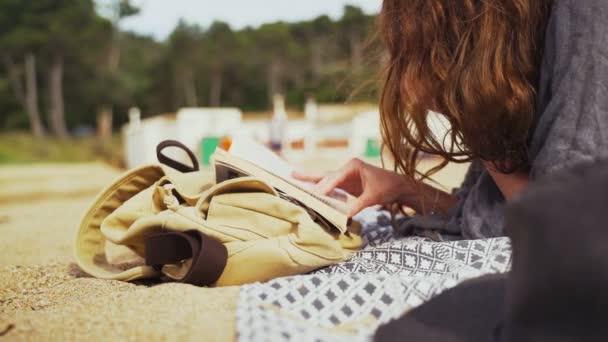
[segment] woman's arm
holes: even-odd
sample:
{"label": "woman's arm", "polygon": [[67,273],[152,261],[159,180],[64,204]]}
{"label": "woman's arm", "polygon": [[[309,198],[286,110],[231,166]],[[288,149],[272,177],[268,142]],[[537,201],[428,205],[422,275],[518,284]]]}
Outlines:
{"label": "woman's arm", "polygon": [[[404,188],[410,190],[405,193],[401,199],[401,203],[410,207],[420,214],[425,215],[433,213],[447,213],[456,203],[457,199],[452,195],[422,182],[412,180],[413,183]],[[529,171],[525,170],[519,170],[510,174],[505,174],[500,172],[493,167],[492,163],[485,162],[484,165],[507,201],[511,199],[525,189],[530,181],[529,176]]]}
{"label": "woman's arm", "polygon": [[[452,195],[419,181],[412,181],[410,185],[403,188],[410,189],[401,197],[401,203],[410,207],[420,214],[425,215],[433,213],[447,213],[456,203],[457,199]],[[519,170],[510,174],[505,174],[500,172],[493,167],[492,163],[485,162],[484,165],[507,201],[511,199],[525,189],[530,181],[528,170]]]}
{"label": "woman's arm", "polygon": [[415,210],[417,214],[426,215],[437,213],[446,214],[452,207],[456,205],[457,200],[455,196],[420,181],[410,179],[411,184],[403,189],[408,189],[400,199],[400,203]]}

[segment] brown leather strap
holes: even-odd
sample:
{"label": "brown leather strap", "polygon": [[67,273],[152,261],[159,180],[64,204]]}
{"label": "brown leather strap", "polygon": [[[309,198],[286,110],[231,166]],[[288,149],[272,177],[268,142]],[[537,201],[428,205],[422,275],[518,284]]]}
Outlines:
{"label": "brown leather strap", "polygon": [[[157,145],[156,152],[158,161],[161,163],[181,172],[185,173],[199,171],[200,167],[197,159],[193,152],[187,147],[183,144],[178,141],[174,140],[166,140]],[[169,157],[162,153],[163,150],[168,147],[176,147],[181,149],[186,152],[192,163],[192,166],[188,166]]]}
{"label": "brown leather strap", "polygon": [[178,279],[178,282],[191,284],[199,286],[211,286],[219,279],[225,267],[228,257],[227,251],[224,245],[219,241],[213,238],[209,237],[197,230],[192,230],[184,232],[171,232],[158,234],[150,237],[145,241],[145,257],[147,265],[160,269],[163,265],[170,264],[176,264],[184,260],[192,258],[192,264],[186,275],[182,279]]}

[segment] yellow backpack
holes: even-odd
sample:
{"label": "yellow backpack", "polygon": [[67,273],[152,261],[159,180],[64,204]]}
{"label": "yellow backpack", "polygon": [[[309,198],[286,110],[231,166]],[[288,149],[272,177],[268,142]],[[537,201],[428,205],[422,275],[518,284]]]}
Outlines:
{"label": "yellow backpack", "polygon": [[[175,141],[168,141],[158,145],[157,154],[162,165],[150,165],[136,168],[125,173],[100,193],[86,212],[79,226],[76,241],[76,258],[79,265],[86,273],[99,278],[128,281],[145,278],[165,277],[171,280],[202,286],[228,286],[268,280],[277,277],[306,273],[345,260],[361,247],[360,227],[354,222],[344,234],[317,221],[303,207],[281,197],[277,191],[262,181],[250,177],[238,178],[216,184],[209,175],[200,171],[195,156],[186,147]],[[161,150],[171,146],[180,147],[188,153],[194,166],[189,167],[165,156]]]}

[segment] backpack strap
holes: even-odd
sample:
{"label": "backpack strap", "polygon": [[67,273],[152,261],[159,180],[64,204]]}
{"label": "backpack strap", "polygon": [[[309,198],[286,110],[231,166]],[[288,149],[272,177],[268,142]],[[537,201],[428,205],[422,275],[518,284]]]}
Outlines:
{"label": "backpack strap", "polygon": [[208,236],[197,230],[192,230],[184,232],[172,232],[157,234],[146,239],[145,244],[145,256],[146,264],[160,270],[165,264],[176,264],[184,260],[192,258],[192,264],[185,276],[177,281],[182,283],[186,283],[198,286],[211,286],[219,279],[227,263],[228,255],[226,247],[219,241]]}
{"label": "backpack strap", "polygon": [[[156,152],[158,161],[163,164],[181,172],[186,173],[198,171],[201,170],[197,159],[193,152],[190,149],[180,142],[175,140],[165,140],[157,145]],[[186,152],[192,163],[192,166],[188,166],[169,157],[162,153],[163,150],[168,147],[176,147]]]}

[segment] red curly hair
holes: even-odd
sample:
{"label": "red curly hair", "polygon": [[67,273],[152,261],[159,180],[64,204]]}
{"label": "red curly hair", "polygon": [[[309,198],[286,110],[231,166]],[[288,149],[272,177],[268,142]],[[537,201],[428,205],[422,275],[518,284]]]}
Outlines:
{"label": "red curly hair", "polygon": [[[528,164],[526,146],[533,123],[539,63],[542,51],[545,26],[550,12],[551,0],[384,0],[380,18],[380,32],[388,52],[388,62],[380,104],[382,131],[385,144],[394,157],[397,169],[413,177],[420,152],[442,156],[446,161],[431,172],[437,171],[449,161],[463,162],[478,159],[491,162],[502,172],[511,172]],[[452,124],[448,136],[451,142],[448,146],[442,137],[433,136],[429,127],[428,114],[431,110],[440,113]]]}

